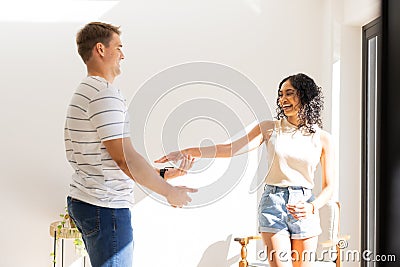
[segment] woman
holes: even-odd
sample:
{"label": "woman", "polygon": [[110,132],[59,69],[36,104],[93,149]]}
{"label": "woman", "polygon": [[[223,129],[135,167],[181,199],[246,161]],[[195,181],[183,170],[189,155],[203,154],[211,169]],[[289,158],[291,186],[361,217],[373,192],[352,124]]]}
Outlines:
{"label": "woman", "polygon": [[[323,104],[321,90],[309,76],[300,73],[283,79],[279,86],[277,102],[277,121],[263,121],[255,127],[245,136],[229,144],[223,144],[207,147],[188,148],[181,151],[173,152],[156,161],[160,163],[170,160],[178,160],[188,154],[194,157],[212,158],[217,157],[231,157],[242,153],[244,147],[251,142],[256,142],[260,145],[266,142],[270,160],[270,168],[265,181],[265,189],[260,202],[258,211],[259,221],[259,230],[267,248],[269,262],[271,267],[292,266],[312,266],[312,256],[317,247],[318,236],[321,232],[318,210],[329,201],[332,195],[334,187],[334,153],[330,134],[322,130],[321,115]],[[313,196],[311,191],[314,186],[314,174],[319,161],[322,168],[322,191],[317,197]]]}

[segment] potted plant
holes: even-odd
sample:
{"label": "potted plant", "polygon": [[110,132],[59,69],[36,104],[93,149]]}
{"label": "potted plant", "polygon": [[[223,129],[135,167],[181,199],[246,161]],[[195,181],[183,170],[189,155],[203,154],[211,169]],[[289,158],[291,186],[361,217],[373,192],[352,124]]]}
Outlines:
{"label": "potted plant", "polygon": [[75,252],[80,256],[86,256],[87,254],[83,240],[81,234],[77,228],[71,217],[69,216],[67,208],[65,208],[65,213],[59,215],[62,220],[51,223],[50,228],[50,234],[54,239],[54,251],[50,254],[53,259],[53,263],[56,263],[56,242],[59,246],[59,239],[74,239],[73,241],[75,248]]}

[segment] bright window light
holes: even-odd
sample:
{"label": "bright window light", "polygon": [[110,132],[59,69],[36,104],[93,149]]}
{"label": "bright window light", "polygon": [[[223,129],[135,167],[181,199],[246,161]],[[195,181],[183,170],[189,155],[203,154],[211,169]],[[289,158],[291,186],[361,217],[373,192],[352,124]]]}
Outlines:
{"label": "bright window light", "polygon": [[332,130],[332,134],[335,136],[339,136],[340,127],[339,129],[340,121],[340,59],[333,64],[332,79]]}
{"label": "bright window light", "polygon": [[107,12],[117,5],[121,1],[95,1],[51,0],[11,0],[2,2],[2,6],[0,10],[0,21],[5,22],[85,22],[98,20]]}
{"label": "bright window light", "polygon": [[[332,77],[332,128],[331,130],[335,145],[336,145],[335,154],[336,159],[340,159],[339,156],[340,150],[339,152],[340,132],[340,93],[341,89],[340,82],[341,81],[340,76],[340,59],[333,64]],[[336,160],[334,168],[337,170],[337,174],[339,173],[339,160]],[[336,189],[336,195],[332,198],[336,200],[339,198],[338,191]],[[339,180],[337,175],[336,180],[337,184],[337,189],[339,184]]]}

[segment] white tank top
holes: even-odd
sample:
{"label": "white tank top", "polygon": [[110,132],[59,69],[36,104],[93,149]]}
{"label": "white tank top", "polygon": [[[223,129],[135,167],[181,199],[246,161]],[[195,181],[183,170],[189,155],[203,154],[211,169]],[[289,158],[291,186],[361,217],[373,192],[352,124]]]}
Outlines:
{"label": "white tank top", "polygon": [[314,187],[314,174],[321,157],[322,147],[320,138],[321,128],[314,126],[315,133],[309,133],[305,130],[300,130],[294,125],[290,123],[285,119],[275,121],[275,127],[267,143],[269,171],[264,182],[268,184],[282,187],[295,186],[302,186],[310,189]]}

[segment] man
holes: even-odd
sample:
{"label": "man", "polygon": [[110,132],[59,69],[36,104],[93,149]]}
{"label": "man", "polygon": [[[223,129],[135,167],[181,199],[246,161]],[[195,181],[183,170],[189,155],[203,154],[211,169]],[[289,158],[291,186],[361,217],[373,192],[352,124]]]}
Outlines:
{"label": "man", "polygon": [[[137,153],[130,142],[129,133],[125,132],[128,123],[125,119],[127,107],[121,92],[112,85],[113,81],[120,73],[120,61],[124,59],[119,28],[109,24],[98,22],[88,24],[78,32],[76,39],[79,53],[87,67],[87,75],[80,84],[74,94],[68,107],[65,130],[65,141],[67,157],[75,172],[72,177],[69,196],[67,200],[69,214],[76,224],[82,235],[93,267],[119,266],[124,267],[132,266],[133,243],[130,208],[133,204],[133,191],[134,181],[165,197],[171,206],[180,207],[188,204],[191,200],[188,194],[197,190],[184,187],[174,187],[167,183],[146,161],[142,156]],[[173,169],[161,174],[167,179],[182,175],[193,165],[193,159],[188,155],[182,161],[179,169]]]}

